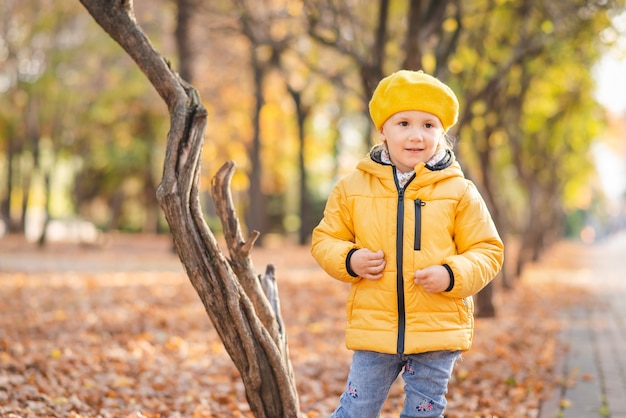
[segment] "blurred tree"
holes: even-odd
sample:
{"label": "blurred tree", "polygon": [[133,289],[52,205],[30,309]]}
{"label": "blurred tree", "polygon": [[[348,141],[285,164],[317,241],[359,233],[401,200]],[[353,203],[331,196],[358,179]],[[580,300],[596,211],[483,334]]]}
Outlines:
{"label": "blurred tree", "polygon": [[[309,0],[305,2],[309,11],[309,24],[311,36],[320,42],[350,57],[359,68],[363,90],[363,107],[367,110],[367,103],[377,83],[384,74],[383,67],[390,66],[393,72],[401,68],[416,70],[424,69],[445,82],[455,65],[453,61],[461,34],[463,13],[459,1],[430,1],[412,0],[408,2],[408,13],[400,8],[395,16],[390,17],[390,0],[382,0],[378,2],[378,20],[373,23],[366,20],[367,12],[363,12],[363,8],[352,7],[346,2],[345,6],[338,6],[333,2]],[[493,300],[493,283],[490,283],[477,297],[477,314],[483,316],[495,316]],[[388,20],[401,22],[405,26],[404,35],[404,48],[398,48],[393,41],[401,45],[400,39],[402,32],[393,32],[394,26],[389,24]],[[492,200],[487,199],[492,211],[496,210]],[[358,16],[351,15],[359,12]],[[460,124],[454,129],[459,129]]]}
{"label": "blurred tree", "polygon": [[[597,131],[597,107],[592,98],[593,86],[589,69],[598,58],[598,31],[608,26],[607,12],[618,4],[602,1],[597,3],[577,0],[555,3],[546,3],[534,0],[509,2],[474,2],[464,9],[462,24],[464,28],[455,59],[449,62],[449,68],[455,75],[455,87],[464,101],[459,125],[460,137],[460,157],[466,164],[469,175],[476,180],[509,247],[508,238],[521,235],[520,250],[506,259],[516,260],[515,270],[506,260],[503,275],[506,287],[520,273],[525,262],[532,258],[536,259],[544,248],[558,237],[563,223],[563,193],[565,184],[586,172],[588,147]],[[576,140],[563,130],[564,126],[578,126]],[[569,170],[571,158],[578,160],[578,175]],[[576,153],[570,148],[572,141],[578,143]],[[577,121],[569,120],[575,114]]]}
{"label": "blurred tree", "polygon": [[[332,180],[336,178],[339,150],[336,124],[313,124],[306,122],[309,116],[340,118],[337,106],[351,101],[351,95],[358,94],[358,88],[347,87],[341,74],[349,68],[348,61],[335,54],[324,52],[306,37],[303,11],[299,0],[287,3],[269,1],[261,8],[259,3],[239,2],[229,7],[225,4],[197,8],[202,13],[198,17],[200,36],[211,36],[216,43],[198,45],[198,67],[204,69],[198,79],[199,90],[213,101],[207,104],[211,128],[208,134],[212,140],[205,146],[205,162],[209,167],[214,160],[234,159],[241,163],[247,175],[235,174],[233,185],[234,191],[248,190],[247,196],[240,195],[239,202],[246,216],[248,228],[283,234],[298,230],[298,242],[306,242],[321,210],[325,194],[318,196],[322,175]],[[256,87],[253,67],[255,62],[262,77]],[[250,226],[250,216],[254,216],[262,226],[255,228]],[[336,163],[320,166],[319,160],[326,160],[330,155]],[[315,146],[306,146],[307,136],[315,142]],[[252,199],[261,199],[265,204],[251,204]],[[286,104],[285,95],[292,97],[292,105]],[[328,88],[327,79],[333,81],[334,89]],[[222,80],[217,84],[206,83],[211,79]],[[308,108],[306,116],[297,113],[304,108]],[[241,155],[241,145],[245,146],[246,156]],[[294,161],[301,161],[296,168]],[[342,94],[349,89],[349,95]],[[241,71],[231,70],[242,67]]]}
{"label": "blurred tree", "polygon": [[[303,16],[300,1],[290,2],[286,8],[284,2],[268,1],[263,3],[240,1],[231,7],[211,10],[213,14],[202,17],[202,22],[210,22],[217,14],[224,22],[236,15],[238,21],[233,25],[221,25],[222,35],[237,31],[246,44],[246,54],[234,55],[238,65],[247,65],[248,70],[240,73],[249,76],[248,82],[240,85],[239,95],[245,94],[240,90],[248,86],[255,93],[248,96],[254,99],[249,109],[251,125],[249,133],[250,140],[238,138],[239,142],[245,142],[247,151],[248,193],[244,210],[248,230],[258,230],[263,232],[262,236],[271,232],[283,234],[299,230],[299,242],[307,242],[314,220],[311,193],[308,186],[305,154],[306,120],[313,106],[314,86],[308,57],[314,54],[311,43],[307,41],[304,32]],[[230,108],[231,114],[239,113],[246,102],[239,100]],[[292,97],[292,107],[286,104],[285,95]],[[218,119],[218,124],[233,117]],[[288,192],[297,188],[298,194]],[[303,72],[308,72],[308,78]]]}
{"label": "blurred tree", "polygon": [[[305,244],[331,185],[375,140],[366,112],[368,97],[382,75],[399,68],[422,68],[451,84],[462,102],[460,122],[452,133],[458,136],[457,154],[467,174],[481,189],[510,251],[519,240],[521,251],[508,254],[503,282],[508,286],[529,262],[560,236],[564,216],[590,173],[589,147],[603,120],[592,97],[591,69],[601,50],[599,36],[610,25],[609,17],[625,7],[623,0],[545,2],[541,0],[413,1],[380,0],[376,2],[312,0],[198,3],[193,0],[177,0],[158,10],[138,3],[137,14],[162,46],[178,46],[178,68],[184,79],[195,79],[206,102],[211,129],[203,156],[208,178],[218,170],[213,161],[237,160],[244,169],[232,176],[236,202],[246,215],[248,229],[282,233],[300,228],[298,241]],[[68,6],[48,0],[6,1],[2,3],[0,67],[0,142],[3,154],[0,216],[21,231],[25,209],[39,204],[55,214],[76,212],[93,220],[106,229],[155,231],[157,214],[154,192],[162,154],[159,139],[165,134],[164,110],[135,68]],[[489,287],[478,298],[479,311],[489,313]],[[83,53],[98,48],[98,57]]]}
{"label": "blurred tree", "polygon": [[[1,125],[5,133],[0,139],[4,144],[5,151],[4,178],[4,195],[2,199],[2,216],[10,231],[23,230],[26,206],[28,201],[28,193],[31,176],[29,168],[33,165],[32,154],[26,140],[26,117],[28,110],[28,97],[22,88],[27,82],[37,78],[42,70],[41,53],[34,45],[35,30],[28,22],[35,21],[39,10],[28,2],[6,1],[1,4],[0,25],[0,37],[2,48],[2,66],[0,66],[0,87],[4,99],[0,104]],[[14,215],[16,204],[13,200],[21,194],[22,203],[19,216],[16,220]],[[28,120],[32,128],[34,113]]]}
{"label": "blurred tree", "polygon": [[[305,0],[304,2],[308,23],[309,34],[314,40],[351,60],[358,78],[360,94],[363,105],[363,109],[367,109],[367,104],[375,87],[384,74],[383,68],[386,58],[386,46],[389,36],[388,27],[390,0],[382,0],[357,7],[353,2],[336,2],[324,0]],[[347,73],[343,79],[335,79],[337,83],[352,84],[345,79],[355,75]],[[368,145],[372,146],[369,133],[371,128],[367,129]],[[372,21],[370,16],[375,16],[376,20]],[[378,13],[375,13],[375,7],[378,7]]]}
{"label": "blurred tree", "polygon": [[[0,103],[0,120],[5,120],[6,165],[1,166],[7,173],[2,194],[2,216],[15,232],[25,230],[24,220],[27,209],[42,208],[46,218],[82,215],[97,222],[101,227],[153,231],[157,229],[159,211],[155,197],[158,154],[157,139],[162,137],[164,107],[149,97],[151,92],[140,79],[141,74],[128,60],[102,42],[104,34],[90,30],[91,21],[69,4],[38,0],[23,2],[2,2],[7,12],[3,17],[0,36],[8,51],[0,73],[6,93]],[[126,102],[108,106],[101,92],[113,85],[121,91],[110,98],[124,96]],[[85,58],[84,51],[97,48],[101,54]],[[133,148],[133,158],[124,160],[125,148]],[[16,217],[17,199],[21,198],[20,217]],[[97,75],[94,79],[86,78],[81,70]],[[40,243],[46,242],[42,232]],[[125,167],[119,167],[126,161],[130,164]]]}
{"label": "blurred tree", "polygon": [[[554,144],[564,142],[556,120],[546,121],[544,132],[551,140],[542,147],[522,118],[529,109],[528,103],[533,96],[526,96],[522,85],[536,85],[552,67],[581,69],[567,74],[570,81],[562,90],[552,89],[544,100],[557,100],[564,110],[553,116],[564,123],[568,114],[584,113],[577,126],[586,126],[582,134],[588,147],[595,131],[590,72],[599,40],[595,34],[610,25],[607,18],[609,11],[623,7],[623,2],[573,0],[554,4],[536,0],[459,2],[455,1],[409,1],[405,10],[400,3],[384,0],[362,7],[355,7],[348,1],[339,3],[320,0],[307,0],[310,34],[316,40],[353,60],[360,72],[365,107],[372,89],[383,74],[401,68],[422,69],[453,85],[462,103],[462,114],[454,131],[459,133],[458,156],[465,166],[467,175],[478,184],[505,240],[522,234],[520,254],[511,253],[501,274],[506,286],[529,258],[537,258],[543,248],[558,236],[563,214],[563,188],[574,176],[541,175],[537,172],[529,172],[525,183],[518,183],[510,172],[527,172],[528,161],[538,161],[538,155],[545,156],[545,161],[537,166],[561,172],[560,164],[572,158],[585,159],[585,152],[574,157],[565,150],[563,161],[554,151]],[[478,295],[477,310],[480,315],[493,316],[492,283]],[[510,141],[514,131],[521,141],[533,144],[533,155],[522,155]],[[519,225],[519,208],[526,208],[525,224]],[[565,54],[564,50],[581,48],[582,54]],[[588,103],[570,112],[566,107],[574,109],[581,100]],[[538,182],[540,178],[551,178],[552,184]],[[508,260],[518,260],[514,272]],[[572,92],[572,85],[578,85],[577,93]],[[558,95],[569,98],[559,102]],[[524,197],[527,189],[533,195]],[[556,178],[564,179],[555,185]],[[377,15],[371,8],[378,7]],[[587,79],[576,78],[575,73]],[[517,247],[507,244],[509,250]]]}
{"label": "blurred tree", "polygon": [[[408,10],[404,8],[403,2],[395,2],[388,0],[381,0],[357,7],[349,1],[339,3],[325,0],[304,0],[309,22],[309,33],[312,38],[350,59],[356,67],[360,80],[363,108],[367,110],[367,105],[373,91],[380,79],[389,72],[403,68],[416,70],[425,69],[445,81],[448,72],[446,63],[455,50],[460,25],[443,25],[445,21],[458,19],[459,9],[451,6],[457,2],[449,0],[439,1],[408,0]],[[373,12],[376,7],[379,13]]]}
{"label": "blurred tree", "polygon": [[[67,63],[81,38],[81,28],[74,11],[61,5],[49,12],[37,2],[9,2],[3,4],[7,10],[3,17],[0,35],[7,49],[6,62],[1,74],[6,82],[3,87],[11,101],[5,100],[1,106],[6,118],[15,120],[7,125],[7,190],[3,206],[3,217],[7,218],[12,231],[23,230],[27,210],[33,202],[45,211],[44,219],[49,219],[52,201],[51,185],[56,176],[58,182],[60,164],[67,163],[66,144],[71,134],[68,125],[72,116],[66,110],[76,104],[78,95],[66,94],[64,88],[72,83],[76,75],[68,68]],[[12,199],[18,190],[22,198],[20,214],[17,221],[12,221]],[[40,243],[44,243],[45,237],[42,233]],[[34,194],[38,189],[43,192]]]}
{"label": "blurred tree", "polygon": [[311,111],[311,106],[303,101],[303,91],[305,87],[302,81],[304,78],[296,76],[297,78],[287,81],[287,87],[295,105],[298,135],[299,150],[298,155],[299,182],[298,189],[300,191],[299,210],[300,225],[299,229],[298,242],[302,246],[308,242],[311,231],[312,219],[313,214],[311,210],[310,194],[308,190],[307,172],[305,161],[305,122]]}
{"label": "blurred tree", "polygon": [[[267,88],[277,91],[277,80],[268,77],[274,72],[281,70],[281,58],[301,36],[302,16],[295,1],[286,8],[284,3],[268,0],[263,2],[237,1],[237,10],[241,32],[249,44],[249,58],[255,102],[252,119],[253,123],[252,141],[248,148],[248,153],[251,166],[249,173],[249,206],[246,212],[247,230],[256,230],[266,233],[276,228],[280,231],[284,231],[283,219],[285,218],[284,204],[279,204],[274,212],[278,214],[277,222],[271,223],[271,215],[268,211],[274,206],[269,203],[275,200],[284,201],[286,194],[284,187],[264,187],[263,178],[271,177],[275,184],[281,178],[294,177],[285,172],[294,170],[273,159],[265,158],[271,149],[288,150],[289,134],[286,134],[284,127],[290,125],[282,118],[279,129],[270,129],[271,119],[278,120],[281,116],[271,117],[283,112],[267,101]],[[301,200],[307,200],[306,175],[304,168],[303,142],[304,138],[304,118],[302,102],[287,78],[282,81],[288,85],[286,89],[294,100],[295,113],[296,136],[299,145],[297,170],[300,180],[300,208],[304,207]],[[264,136],[268,152],[262,153],[262,140]],[[258,239],[261,245],[263,235]],[[276,171],[284,172],[271,174]]]}
{"label": "blurred tree", "polygon": [[245,216],[248,231],[262,231],[258,245],[262,245],[264,234],[268,231],[267,218],[267,200],[262,189],[261,138],[261,111],[264,105],[263,86],[265,75],[273,65],[272,60],[275,59],[272,49],[273,41],[270,32],[274,19],[272,7],[268,7],[267,2],[255,2],[237,1],[240,9],[239,21],[242,33],[249,43],[249,47],[253,92],[255,103],[252,115],[252,135],[251,142],[248,148],[248,154],[250,163],[248,196],[249,200]]}
{"label": "blurred tree", "polygon": [[[105,37],[92,20],[88,20],[87,33],[91,42],[98,44],[99,55],[94,57],[82,50],[83,72],[79,88],[83,90],[87,104],[76,122],[76,147],[73,151],[82,155],[74,184],[73,201],[78,213],[94,221],[105,230],[114,230],[156,232],[160,229],[158,204],[155,195],[157,178],[161,173],[164,148],[164,137],[167,131],[166,116],[167,110],[154,91],[147,86],[141,71]],[[147,32],[160,35],[155,37],[157,45],[169,45],[173,31],[164,33],[163,28],[176,25],[172,14],[155,14],[151,8],[144,5],[136,10],[137,15],[144,23]]]}
{"label": "blurred tree", "polygon": [[198,8],[198,0],[176,0],[177,11],[175,36],[179,62],[178,67],[180,76],[189,83],[193,83],[193,71],[194,55],[191,29],[192,31],[192,19]]}

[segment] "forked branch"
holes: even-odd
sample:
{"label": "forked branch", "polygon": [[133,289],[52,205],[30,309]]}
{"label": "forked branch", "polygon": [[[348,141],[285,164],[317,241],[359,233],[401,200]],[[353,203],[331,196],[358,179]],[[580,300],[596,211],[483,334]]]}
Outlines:
{"label": "forked branch", "polygon": [[[281,334],[280,317],[274,314],[273,304],[278,309],[277,301],[269,303],[249,256],[258,233],[253,232],[248,240],[243,240],[229,190],[234,163],[226,163],[213,180],[213,193],[223,226],[230,255],[228,260],[222,253],[215,237],[204,220],[199,201],[200,160],[207,117],[207,113],[195,88],[182,80],[171,68],[168,62],[154,48],[134,19],[132,1],[80,0],[95,20],[131,57],[148,78],[167,105],[170,117],[170,123],[162,181],[157,192],[157,198],[169,225],[176,249],[189,279],[199,296],[226,349],[240,373],[246,390],[246,397],[254,415],[259,418],[294,417],[300,416],[297,392],[285,340]],[[268,292],[276,297],[277,293],[275,287]]]}

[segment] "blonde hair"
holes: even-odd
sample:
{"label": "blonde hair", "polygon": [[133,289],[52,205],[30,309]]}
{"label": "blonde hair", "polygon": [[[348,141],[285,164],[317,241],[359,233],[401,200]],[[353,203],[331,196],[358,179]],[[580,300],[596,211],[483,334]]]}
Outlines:
{"label": "blonde hair", "polygon": [[456,137],[452,135],[448,132],[444,132],[440,141],[437,147],[437,151],[444,149],[451,151],[453,151],[456,144]]}

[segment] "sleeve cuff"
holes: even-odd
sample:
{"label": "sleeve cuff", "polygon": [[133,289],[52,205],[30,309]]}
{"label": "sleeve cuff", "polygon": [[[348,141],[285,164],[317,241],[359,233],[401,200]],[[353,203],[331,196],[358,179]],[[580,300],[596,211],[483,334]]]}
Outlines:
{"label": "sleeve cuff", "polygon": [[448,264],[443,264],[443,267],[445,267],[449,274],[450,279],[450,283],[447,289],[444,290],[444,292],[450,292],[454,287],[455,282],[454,275],[454,274],[451,268]]}
{"label": "sleeve cuff", "polygon": [[353,248],[347,254],[345,263],[346,265],[346,269],[349,275],[353,277],[358,277],[358,274],[357,274],[351,269],[350,264],[351,257],[354,252],[358,250],[358,248]]}

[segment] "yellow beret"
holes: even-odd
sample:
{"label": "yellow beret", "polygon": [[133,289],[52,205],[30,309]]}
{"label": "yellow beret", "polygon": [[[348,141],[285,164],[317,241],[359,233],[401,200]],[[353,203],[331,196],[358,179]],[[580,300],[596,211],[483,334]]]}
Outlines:
{"label": "yellow beret", "polygon": [[424,111],[436,115],[442,123],[445,132],[457,122],[458,116],[459,104],[456,96],[450,88],[436,78],[421,71],[400,70],[382,79],[377,86],[369,103],[369,112],[376,127],[379,132],[385,121],[394,114],[401,111],[412,110]]}

